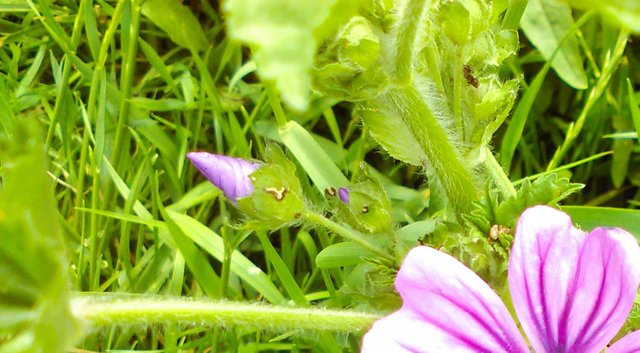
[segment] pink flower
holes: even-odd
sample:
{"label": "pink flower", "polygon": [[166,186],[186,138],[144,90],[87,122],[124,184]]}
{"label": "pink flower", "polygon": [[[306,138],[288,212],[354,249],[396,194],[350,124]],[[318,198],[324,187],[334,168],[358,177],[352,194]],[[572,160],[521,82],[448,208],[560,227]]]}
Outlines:
{"label": "pink flower", "polygon": [[212,183],[222,191],[228,199],[234,202],[241,198],[247,197],[253,193],[254,187],[248,176],[261,166],[260,165],[243,159],[203,152],[191,152],[186,155],[198,170]]}
{"label": "pink flower", "polygon": [[[524,211],[518,223],[509,264],[508,278],[511,295],[516,313],[535,353],[596,353],[602,351],[623,325],[630,311],[640,283],[640,248],[632,235],[618,228],[598,228],[589,233],[574,228],[568,215],[549,207],[537,206]],[[495,292],[474,273],[452,257],[429,247],[417,247],[409,252],[397,276],[396,287],[403,300],[403,308],[375,323],[363,340],[362,352],[491,353],[514,352],[521,353],[531,351],[506,307]],[[640,330],[621,339],[608,349],[606,353],[625,353],[640,352]]]}

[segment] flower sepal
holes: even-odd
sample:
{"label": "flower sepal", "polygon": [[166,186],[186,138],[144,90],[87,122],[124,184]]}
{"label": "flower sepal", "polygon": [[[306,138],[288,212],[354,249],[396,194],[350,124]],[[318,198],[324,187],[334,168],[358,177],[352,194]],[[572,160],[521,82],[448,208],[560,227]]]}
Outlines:
{"label": "flower sepal", "polygon": [[247,228],[275,230],[279,228],[297,223],[307,208],[300,182],[295,173],[295,165],[287,159],[283,152],[277,146],[269,145],[266,152],[266,163],[248,176],[254,189],[250,196],[237,200],[237,207],[249,218],[246,224]]}
{"label": "flower sepal", "polygon": [[360,232],[372,234],[387,233],[393,230],[394,225],[391,215],[392,210],[391,203],[384,188],[378,179],[368,173],[364,167],[361,167],[359,180],[355,183],[347,187],[340,188],[334,191],[328,192],[329,200],[335,209],[335,217],[339,221],[347,224]]}

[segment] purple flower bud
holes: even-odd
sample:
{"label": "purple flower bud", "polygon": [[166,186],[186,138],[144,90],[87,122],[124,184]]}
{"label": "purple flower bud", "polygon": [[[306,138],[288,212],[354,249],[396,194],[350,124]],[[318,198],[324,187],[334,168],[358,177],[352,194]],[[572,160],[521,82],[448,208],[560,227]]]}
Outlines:
{"label": "purple flower bud", "polygon": [[338,190],[338,194],[339,198],[343,203],[348,205],[350,200],[350,192],[348,188],[344,187],[340,187]]}
{"label": "purple flower bud", "polygon": [[249,177],[250,174],[260,167],[260,164],[254,163],[240,158],[236,158],[204,152],[192,152],[187,154],[187,156],[198,170],[212,183],[223,192],[228,199],[235,202],[239,199],[251,195],[254,189],[253,185]]}

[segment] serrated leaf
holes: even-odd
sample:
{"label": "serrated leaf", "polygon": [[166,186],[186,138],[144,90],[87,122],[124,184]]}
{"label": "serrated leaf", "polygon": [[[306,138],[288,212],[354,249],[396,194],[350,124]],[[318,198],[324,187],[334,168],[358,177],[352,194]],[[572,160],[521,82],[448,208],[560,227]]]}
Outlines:
{"label": "serrated leaf", "polygon": [[417,166],[421,166],[427,158],[423,151],[418,147],[419,143],[414,137],[400,115],[387,114],[371,104],[361,106],[353,112],[360,117],[374,139],[381,145],[383,149],[393,157],[404,162]]}
{"label": "serrated leaf", "polygon": [[196,17],[187,6],[183,5],[180,0],[146,0],[141,8],[141,13],[168,34],[170,39],[176,44],[183,47],[196,50],[205,50],[209,44],[206,36]]}
{"label": "serrated leaf", "polygon": [[564,82],[577,89],[587,89],[587,78],[583,66],[583,61],[577,41],[573,36],[563,41],[564,37],[568,34],[574,22],[569,4],[556,0],[529,0],[527,7],[521,21],[521,26],[525,34],[536,48],[541,52],[545,59],[549,60],[557,47],[562,46],[552,62],[552,67]]}
{"label": "serrated leaf", "polygon": [[318,43],[314,35],[315,31],[319,30],[327,18],[336,0],[301,1],[297,0],[275,0],[267,1],[245,0],[228,0],[225,5],[225,10],[229,16],[227,21],[229,37],[248,44],[252,51],[261,79],[273,81],[280,92],[283,100],[291,108],[298,111],[304,111],[308,104],[311,86],[310,72]]}
{"label": "serrated leaf", "polygon": [[516,195],[501,203],[496,210],[495,215],[495,224],[497,224],[509,227],[513,227],[519,215],[527,208],[536,205],[557,205],[559,201],[580,190],[585,186],[582,184],[572,183],[566,178],[560,178],[554,173],[538,178],[532,183],[527,181],[523,183]]}

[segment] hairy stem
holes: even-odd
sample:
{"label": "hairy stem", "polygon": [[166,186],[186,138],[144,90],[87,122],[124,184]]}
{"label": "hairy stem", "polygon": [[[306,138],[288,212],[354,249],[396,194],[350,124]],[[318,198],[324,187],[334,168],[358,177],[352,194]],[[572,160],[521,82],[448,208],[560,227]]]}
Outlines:
{"label": "hairy stem", "polygon": [[463,213],[471,208],[471,203],[478,198],[478,190],[471,170],[466,164],[458,150],[451,142],[445,128],[440,123],[431,109],[414,86],[405,86],[390,89],[381,97],[381,101],[391,115],[400,116],[417,142],[428,160],[423,162],[424,167],[439,179],[453,208],[458,213]]}
{"label": "hairy stem", "polygon": [[517,192],[501,165],[498,162],[488,147],[484,146],[483,149],[484,156],[483,163],[485,169],[489,174],[491,176],[494,183],[498,188],[502,194],[502,196],[506,199],[510,197],[515,196]]}
{"label": "hairy stem", "polygon": [[378,317],[372,314],[343,310],[333,310],[253,304],[227,301],[216,301],[204,298],[172,297],[165,297],[138,295],[103,294],[79,294],[71,300],[72,311],[77,318],[83,321],[91,328],[96,328],[115,325],[120,326],[149,326],[159,324],[181,324],[220,327],[241,326],[245,328],[250,327],[262,330],[284,331],[307,330],[359,333],[367,330]]}
{"label": "hairy stem", "polygon": [[304,219],[314,224],[321,226],[334,233],[350,241],[356,242],[371,251],[389,260],[395,261],[394,257],[376,244],[369,241],[366,237],[359,233],[343,226],[321,215],[314,212],[308,212],[303,215]]}
{"label": "hairy stem", "polygon": [[394,71],[392,76],[397,83],[405,83],[409,81],[412,73],[413,51],[415,47],[415,42],[418,32],[418,28],[426,2],[426,0],[408,0],[402,12],[396,28],[396,50],[393,68]]}

